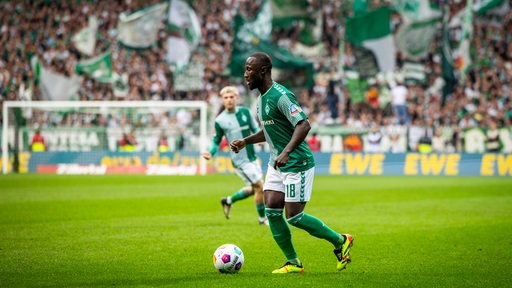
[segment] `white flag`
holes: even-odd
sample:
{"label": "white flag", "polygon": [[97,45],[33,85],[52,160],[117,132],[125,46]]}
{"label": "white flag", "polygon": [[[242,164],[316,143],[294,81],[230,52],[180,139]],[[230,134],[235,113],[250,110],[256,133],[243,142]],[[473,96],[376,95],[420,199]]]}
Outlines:
{"label": "white flag", "polygon": [[171,0],[169,5],[168,18],[168,25],[173,28],[182,32],[183,36],[191,45],[194,49],[199,44],[201,37],[201,28],[199,20],[195,12],[185,1],[179,0]]}
{"label": "white flag", "polygon": [[427,56],[431,44],[438,30],[438,25],[440,22],[442,16],[440,11],[430,7],[430,2],[427,0],[392,0],[393,7],[400,13],[404,20],[403,24],[396,35],[396,43],[397,47],[408,59],[415,60],[420,60]]}
{"label": "white flag", "polygon": [[170,36],[167,42],[167,59],[168,63],[175,64],[178,69],[182,68],[188,64],[191,56],[192,48],[190,43],[183,38],[178,37]]}
{"label": "white flag", "polygon": [[35,71],[36,76],[39,81],[39,86],[43,95],[46,100],[62,101],[73,100],[77,100],[77,94],[81,86],[79,76],[75,75],[68,77],[57,73],[45,68],[38,60],[37,57],[33,57],[31,61],[33,71]]}
{"label": "white flag", "polygon": [[147,48],[157,41],[158,32],[162,24],[162,18],[168,6],[168,3],[159,3],[161,4],[156,4],[130,14],[121,13],[119,17],[118,28],[118,35],[117,39],[125,46],[133,48]]}
{"label": "white flag", "polygon": [[167,45],[167,62],[173,64],[179,69],[181,69],[187,65],[193,52],[199,43],[201,38],[201,32],[199,20],[194,10],[185,2],[181,0],[171,0],[169,5],[168,18],[168,25],[171,30],[174,30],[179,33],[182,37],[171,36],[168,38]]}
{"label": "white flag", "polygon": [[117,73],[113,73],[112,80],[112,87],[113,95],[116,97],[120,98],[124,98],[128,95],[129,89],[128,78],[128,74],[126,73],[119,74]]}
{"label": "white flag", "polygon": [[89,56],[93,55],[96,43],[96,37],[98,26],[98,21],[97,16],[91,15],[88,20],[88,27],[83,28],[76,34],[72,37],[72,41],[74,45],[80,52],[85,54]]}

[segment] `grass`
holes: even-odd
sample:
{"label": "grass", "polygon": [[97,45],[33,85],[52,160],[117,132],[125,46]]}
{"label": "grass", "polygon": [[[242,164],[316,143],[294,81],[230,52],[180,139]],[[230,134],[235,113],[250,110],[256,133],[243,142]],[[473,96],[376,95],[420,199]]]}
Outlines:
{"label": "grass", "polygon": [[[0,177],[0,287],[341,287],[507,287],[512,279],[512,178],[426,177],[348,177],[316,176],[312,200],[305,210],[338,231],[354,234],[353,261],[345,271],[337,272],[331,245],[325,241],[317,239],[298,229],[292,228],[295,245],[307,272],[302,275],[271,275],[271,270],[283,264],[286,260],[272,239],[268,227],[258,226],[253,199],[236,203],[232,210],[232,219],[225,221],[218,199],[238,189],[242,183],[235,175],[213,175],[201,177],[8,175]],[[222,243],[236,243],[245,254],[245,263],[239,275],[223,275],[213,269],[212,253]]]}

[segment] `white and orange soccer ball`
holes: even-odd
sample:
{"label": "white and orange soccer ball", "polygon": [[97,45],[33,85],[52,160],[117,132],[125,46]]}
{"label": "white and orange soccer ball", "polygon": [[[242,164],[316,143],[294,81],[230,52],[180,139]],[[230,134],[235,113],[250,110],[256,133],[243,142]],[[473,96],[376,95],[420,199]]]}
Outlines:
{"label": "white and orange soccer ball", "polygon": [[244,255],[241,249],[237,246],[233,244],[224,244],[217,248],[213,255],[213,260],[214,266],[219,272],[224,273],[237,273],[242,267],[244,263]]}

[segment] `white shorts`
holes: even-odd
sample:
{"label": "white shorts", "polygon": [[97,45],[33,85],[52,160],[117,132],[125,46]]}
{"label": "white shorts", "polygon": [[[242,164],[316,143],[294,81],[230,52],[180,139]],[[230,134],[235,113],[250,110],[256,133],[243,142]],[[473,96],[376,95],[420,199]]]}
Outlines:
{"label": "white shorts", "polygon": [[278,171],[269,165],[265,179],[263,190],[271,190],[285,193],[285,202],[308,202],[311,197],[314,175],[314,167],[302,172],[282,172]]}
{"label": "white shorts", "polygon": [[235,168],[235,172],[243,181],[246,185],[250,186],[262,180],[263,176],[261,166],[257,160],[255,161],[243,164],[241,167]]}

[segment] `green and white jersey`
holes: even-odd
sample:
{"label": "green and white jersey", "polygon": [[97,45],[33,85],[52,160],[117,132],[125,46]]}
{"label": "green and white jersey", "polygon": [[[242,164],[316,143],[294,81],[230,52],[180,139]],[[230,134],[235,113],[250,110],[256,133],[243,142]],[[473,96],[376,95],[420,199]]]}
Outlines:
{"label": "green and white jersey", "polygon": [[[215,119],[215,135],[213,140],[214,146],[218,146],[225,135],[229,144],[234,140],[241,139],[259,131],[259,127],[255,119],[248,108],[244,107],[236,107],[236,112],[229,112],[226,110],[222,111]],[[257,160],[253,145],[247,145],[245,149],[242,149],[238,154],[230,150],[230,155],[234,168],[239,167],[243,164]],[[213,153],[217,151],[209,151]]]}
{"label": "green and white jersey", "polygon": [[[298,103],[294,94],[283,86],[273,81],[273,84],[268,91],[258,97],[257,104],[257,114],[262,126],[266,140],[270,147],[270,154],[269,165],[273,166],[274,162],[292,138],[297,123],[308,118],[302,110]],[[305,171],[315,166],[313,154],[304,140],[295,150],[291,152],[287,165],[280,167],[279,171],[286,172],[300,172]]]}

